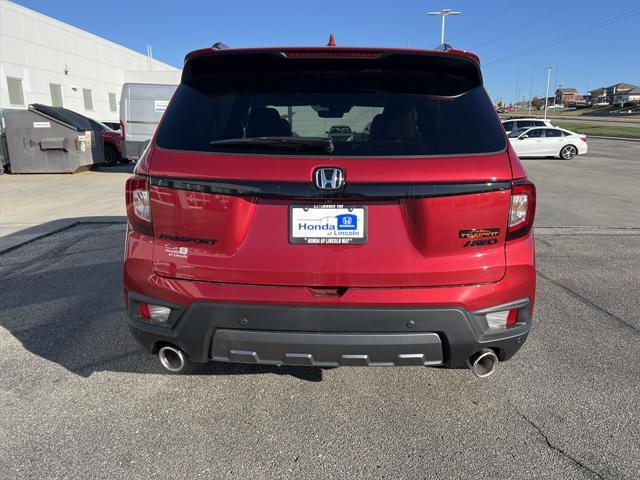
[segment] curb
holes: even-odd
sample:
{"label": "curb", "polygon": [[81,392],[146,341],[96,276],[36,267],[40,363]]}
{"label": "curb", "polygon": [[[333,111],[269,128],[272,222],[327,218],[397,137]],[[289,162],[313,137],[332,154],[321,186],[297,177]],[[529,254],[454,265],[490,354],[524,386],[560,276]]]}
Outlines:
{"label": "curb", "polygon": [[615,137],[605,136],[595,135],[591,134],[587,134],[587,138],[594,138],[612,140],[618,140],[636,142],[640,142],[640,138]]}

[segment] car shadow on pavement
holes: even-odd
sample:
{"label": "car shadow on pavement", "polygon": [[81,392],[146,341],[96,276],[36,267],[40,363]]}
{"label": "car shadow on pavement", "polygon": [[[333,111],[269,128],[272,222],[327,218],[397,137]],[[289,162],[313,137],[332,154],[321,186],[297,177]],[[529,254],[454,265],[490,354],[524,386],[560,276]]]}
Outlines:
{"label": "car shadow on pavement", "polygon": [[[69,228],[29,242],[0,255],[0,325],[9,331],[27,350],[76,374],[85,377],[104,371],[149,374],[169,374],[161,366],[156,356],[145,351],[137,344],[128,330],[124,308],[122,274],[122,263],[125,225],[121,223],[98,223],[84,224],[80,222]],[[315,382],[322,381],[323,369],[308,367],[285,367],[211,362],[207,364],[194,366],[191,373],[195,375],[229,375],[266,374],[289,375],[302,380]]]}

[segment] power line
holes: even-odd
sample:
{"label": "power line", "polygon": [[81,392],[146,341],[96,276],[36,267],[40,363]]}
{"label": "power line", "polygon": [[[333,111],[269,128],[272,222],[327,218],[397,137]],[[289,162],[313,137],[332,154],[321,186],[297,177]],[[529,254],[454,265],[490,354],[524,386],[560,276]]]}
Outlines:
{"label": "power line", "polygon": [[501,34],[486,41],[472,47],[468,50],[476,50],[510,35],[521,32],[522,29],[544,20],[548,19],[549,17],[558,13],[581,1],[579,0],[572,0],[568,2],[555,9],[545,13],[529,21],[525,24],[518,26]]}
{"label": "power line", "polygon": [[489,66],[523,56],[550,47],[595,30],[604,26],[612,24],[637,14],[640,13],[640,8],[636,8],[619,15],[564,36],[555,39],[537,46],[522,51],[497,60],[491,61],[485,64],[484,67]]}
{"label": "power line", "polygon": [[509,5],[505,7],[495,14],[491,16],[486,18],[457,34],[450,37],[449,39],[452,40],[468,33],[469,32],[473,31],[498,17],[502,15],[509,10],[529,0],[520,0]]}

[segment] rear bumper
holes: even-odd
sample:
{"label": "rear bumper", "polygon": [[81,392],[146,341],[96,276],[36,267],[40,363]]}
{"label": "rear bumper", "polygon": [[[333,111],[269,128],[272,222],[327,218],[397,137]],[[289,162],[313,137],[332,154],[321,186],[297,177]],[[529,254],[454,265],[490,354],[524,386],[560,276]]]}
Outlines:
{"label": "rear bumper", "polygon": [[[168,343],[179,347],[186,352],[191,361],[199,363],[211,360],[250,363],[315,366],[372,366],[413,365],[463,367],[470,356],[483,348],[493,348],[501,360],[508,360],[524,343],[531,327],[530,304],[529,299],[523,299],[495,309],[518,308],[520,312],[518,325],[508,330],[488,333],[482,315],[456,307],[414,308],[372,307],[333,307],[283,306],[197,302],[185,308],[129,291],[129,326],[134,336],[143,347],[154,353],[163,344]],[[166,325],[151,324],[137,316],[137,305],[140,301],[172,307],[173,312]]]}
{"label": "rear bumper", "polygon": [[[227,284],[160,277],[154,271],[152,261],[153,239],[128,230],[123,282],[128,296],[129,325],[135,337],[144,348],[154,353],[163,342],[181,347],[194,363],[216,360],[262,363],[329,366],[342,365],[396,365],[417,364],[462,368],[470,356],[483,348],[495,349],[500,360],[507,360],[522,346],[530,330],[536,281],[533,235],[507,243],[506,249],[506,269],[504,277],[496,283],[430,288],[350,288],[339,298],[316,298],[307,287]],[[488,333],[483,319],[487,309],[519,308],[518,326],[495,333]],[[173,312],[165,326],[150,324],[137,316],[137,301],[170,307]]]}
{"label": "rear bumper", "polygon": [[580,142],[578,145],[578,154],[581,155],[588,153],[588,146],[587,142],[584,142],[580,141]]}

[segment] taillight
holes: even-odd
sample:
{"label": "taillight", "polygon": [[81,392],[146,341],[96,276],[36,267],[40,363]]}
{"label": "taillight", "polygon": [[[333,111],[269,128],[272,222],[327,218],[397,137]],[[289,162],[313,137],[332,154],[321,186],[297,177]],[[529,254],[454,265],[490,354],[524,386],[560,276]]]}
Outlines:
{"label": "taillight", "polygon": [[123,121],[120,121],[120,123],[121,139],[124,143],[125,139],[125,127]]}
{"label": "taillight", "polygon": [[511,199],[508,228],[506,240],[510,240],[522,237],[528,234],[533,224],[535,214],[536,196],[536,192],[534,184],[526,179],[512,181]]}
{"label": "taillight", "polygon": [[135,175],[128,178],[126,182],[126,210],[129,223],[134,231],[147,235],[153,236],[153,229],[151,211],[149,187],[149,183],[147,178],[139,175]]}
{"label": "taillight", "polygon": [[166,323],[170,316],[171,312],[170,308],[158,305],[150,304],[141,301],[138,305],[138,312],[141,319],[150,321],[154,321],[160,323]]}
{"label": "taillight", "polygon": [[513,309],[509,310],[506,310],[488,313],[485,316],[486,321],[488,326],[490,330],[499,330],[513,327],[517,324],[519,313],[519,309]]}
{"label": "taillight", "polygon": [[587,138],[586,136],[584,137],[580,137],[580,141],[581,140],[586,143],[587,142]]}

